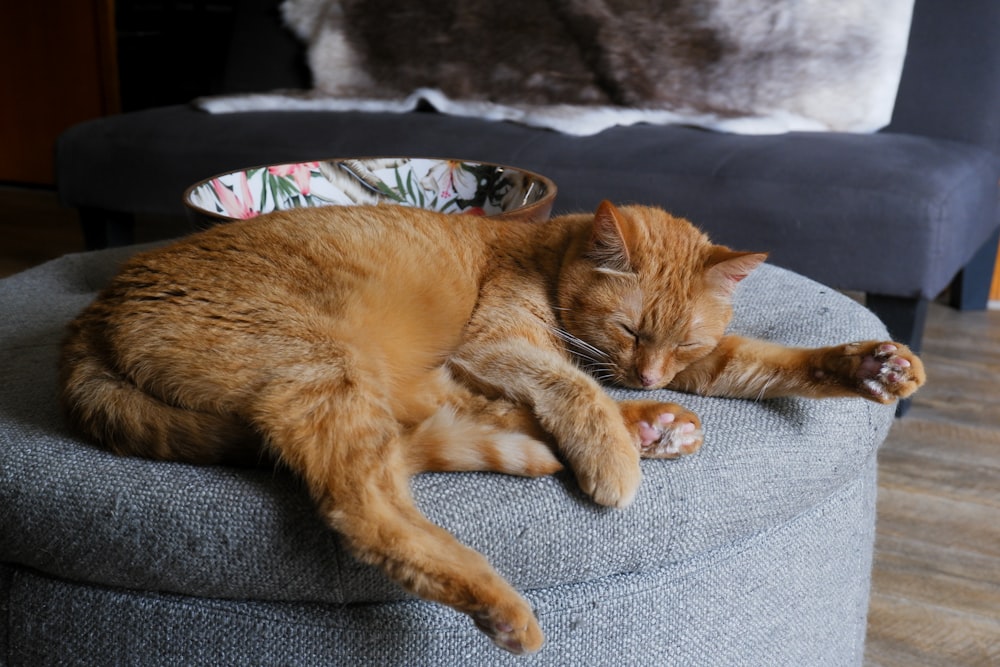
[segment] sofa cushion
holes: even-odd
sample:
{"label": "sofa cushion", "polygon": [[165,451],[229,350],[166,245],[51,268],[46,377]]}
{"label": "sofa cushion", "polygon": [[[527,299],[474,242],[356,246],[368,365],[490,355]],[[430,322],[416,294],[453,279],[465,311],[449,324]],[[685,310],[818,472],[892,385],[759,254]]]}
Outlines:
{"label": "sofa cushion", "polygon": [[936,297],[995,228],[999,160],[991,152],[969,144],[902,134],[793,133],[775,136],[732,135],[681,127],[617,127],[590,137],[572,137],[516,125],[422,112],[403,114],[300,112],[268,112],[215,115],[178,105],[96,120],[73,127],[59,139],[57,165],[60,196],[68,205],[134,212],[182,215],[181,196],[186,186],[216,173],[261,164],[355,156],[404,155],[464,158],[520,166],[546,175],[558,184],[556,211],[592,210],[601,199],[656,205],[690,219],[718,241],[741,249],[769,251],[772,262],[834,287],[902,297]]}

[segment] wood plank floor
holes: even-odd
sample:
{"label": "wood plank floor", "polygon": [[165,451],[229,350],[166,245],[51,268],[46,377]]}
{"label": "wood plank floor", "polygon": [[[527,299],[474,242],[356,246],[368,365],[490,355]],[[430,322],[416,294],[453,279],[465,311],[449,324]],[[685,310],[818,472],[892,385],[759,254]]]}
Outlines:
{"label": "wood plank floor", "polygon": [[[880,453],[878,519],[873,582],[865,667],[1000,667],[1000,311],[959,313],[943,305],[932,304],[922,353],[929,373],[929,383],[916,397],[908,415],[896,423]],[[60,207],[50,191],[0,187],[0,277],[83,247],[74,212]]]}
{"label": "wood plank floor", "polygon": [[874,667],[983,667],[1000,665],[1000,311],[961,313],[939,304],[932,304],[922,353],[928,372],[928,383],[915,397],[909,414],[895,424],[880,452],[878,516],[875,563],[865,664]]}

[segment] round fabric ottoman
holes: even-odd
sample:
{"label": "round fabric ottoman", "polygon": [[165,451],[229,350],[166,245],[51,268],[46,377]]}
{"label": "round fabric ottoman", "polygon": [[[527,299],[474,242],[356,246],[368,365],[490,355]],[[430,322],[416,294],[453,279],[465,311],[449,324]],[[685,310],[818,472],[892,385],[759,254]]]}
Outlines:
{"label": "round fabric ottoman", "polygon": [[[582,494],[569,473],[535,480],[473,473],[427,474],[414,479],[414,494],[427,516],[485,555],[533,604],[548,641],[539,653],[519,658],[497,649],[463,614],[405,595],[377,571],[354,561],[315,515],[305,490],[288,473],[164,463],[112,456],[78,439],[65,428],[56,401],[56,362],[64,327],[135,248],[70,255],[0,282],[0,639],[0,661],[10,665],[86,664],[91,665],[646,665],[859,665],[862,660],[874,533],[876,451],[893,421],[894,408],[857,399],[742,401],[656,392],[698,411],[706,428],[705,446],[696,455],[673,461],[643,460],[644,481],[633,505],[624,511],[597,507]],[[733,330],[794,345],[814,346],[887,336],[882,324],[863,307],[832,290],[779,268],[763,266],[740,285]]]}

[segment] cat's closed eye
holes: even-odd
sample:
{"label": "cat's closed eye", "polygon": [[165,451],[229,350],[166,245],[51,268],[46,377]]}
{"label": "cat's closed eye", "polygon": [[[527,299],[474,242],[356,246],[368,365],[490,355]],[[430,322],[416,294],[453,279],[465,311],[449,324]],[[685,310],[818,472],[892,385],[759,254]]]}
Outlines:
{"label": "cat's closed eye", "polygon": [[640,339],[640,335],[635,329],[628,325],[623,323],[619,323],[618,327],[623,331],[637,343],[638,343]]}

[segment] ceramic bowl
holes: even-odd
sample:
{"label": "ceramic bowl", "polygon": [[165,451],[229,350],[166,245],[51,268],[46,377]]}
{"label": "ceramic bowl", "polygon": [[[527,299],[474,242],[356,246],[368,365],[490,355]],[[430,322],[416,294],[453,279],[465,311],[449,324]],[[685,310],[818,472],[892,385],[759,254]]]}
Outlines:
{"label": "ceramic bowl", "polygon": [[556,184],[546,177],[523,169],[482,162],[429,158],[392,157],[343,159],[261,166],[220,174],[196,183],[186,190],[183,199],[191,218],[200,227],[249,218],[272,211],[303,207],[386,203],[417,207],[449,213],[461,213],[540,222],[548,219],[557,191]]}

